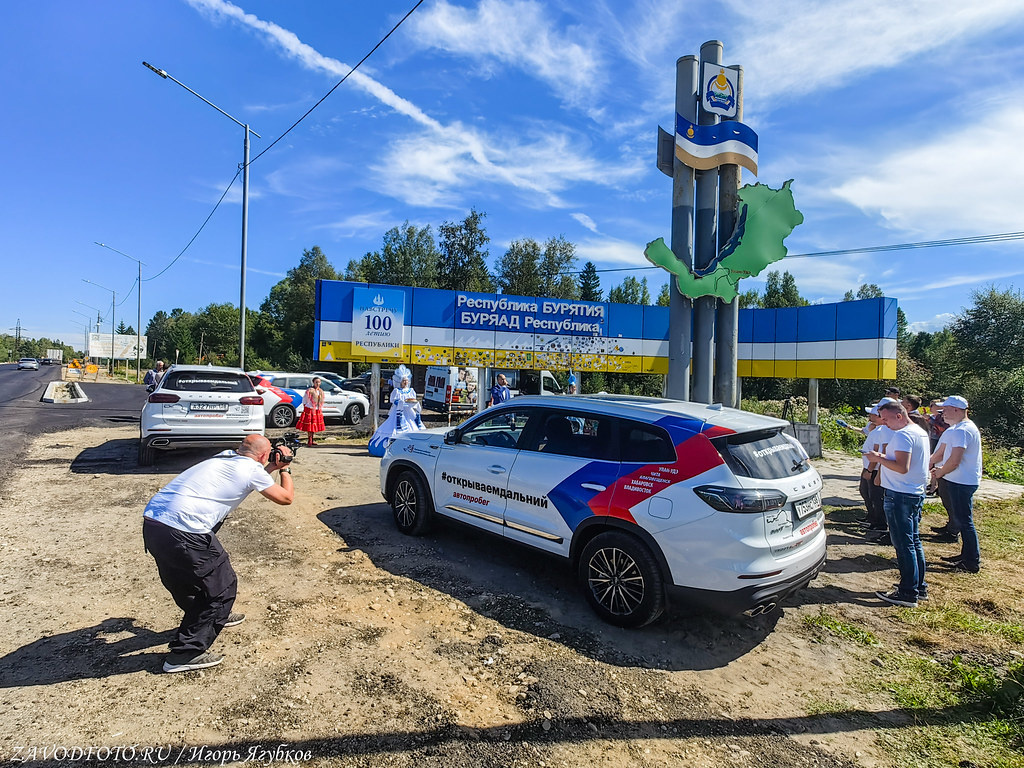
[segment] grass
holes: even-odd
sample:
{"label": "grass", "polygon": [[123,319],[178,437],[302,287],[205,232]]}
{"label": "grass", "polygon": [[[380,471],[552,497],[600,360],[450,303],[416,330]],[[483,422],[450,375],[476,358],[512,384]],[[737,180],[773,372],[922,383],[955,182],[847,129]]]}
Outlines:
{"label": "grass", "polygon": [[983,451],[983,472],[988,477],[1006,482],[1024,485],[1024,449],[1018,447],[1012,448],[1001,448],[985,445]]}
{"label": "grass", "polygon": [[881,644],[873,633],[831,614],[822,608],[817,615],[803,617],[804,625],[815,630],[823,630],[835,636],[849,640],[865,646],[876,646]]}
{"label": "grass", "polygon": [[1024,645],[1024,626],[1018,621],[1009,621],[987,618],[954,603],[944,604],[897,612],[895,616],[898,620],[911,626],[925,627],[931,630],[940,632],[944,631],[978,635],[995,635],[1013,644]]}

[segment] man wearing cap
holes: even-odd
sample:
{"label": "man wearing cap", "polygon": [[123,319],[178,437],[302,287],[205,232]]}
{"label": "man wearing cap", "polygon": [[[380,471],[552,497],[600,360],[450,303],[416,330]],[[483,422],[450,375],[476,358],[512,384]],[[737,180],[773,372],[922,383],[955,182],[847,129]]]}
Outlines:
{"label": "man wearing cap", "polygon": [[893,433],[883,422],[879,413],[879,407],[887,403],[897,403],[894,398],[883,398],[867,410],[870,422],[876,426],[867,434],[862,449],[865,471],[868,475],[869,489],[868,513],[865,522],[867,527],[864,536],[872,541],[879,542],[888,541],[888,525],[884,508],[884,493],[879,474],[880,465],[868,456],[873,451],[884,454]]}
{"label": "man wearing cap", "polygon": [[947,398],[941,405],[944,419],[950,426],[942,433],[935,451],[930,459],[932,477],[940,482],[945,481],[951,519],[956,525],[961,537],[962,546],[960,555],[941,559],[951,564],[956,571],[976,573],[980,570],[980,547],[976,529],[973,522],[973,496],[980,483],[982,471],[982,451],[980,434],[975,424],[967,416],[968,402],[964,397],[954,395]]}
{"label": "man wearing cap", "polygon": [[927,433],[911,421],[904,406],[900,402],[879,404],[879,415],[883,422],[893,433],[885,452],[871,451],[867,456],[880,465],[881,486],[885,489],[884,508],[900,574],[900,582],[893,591],[875,593],[879,598],[891,604],[907,607],[916,607],[919,600],[927,599],[926,566],[919,528],[928,477],[929,449]]}

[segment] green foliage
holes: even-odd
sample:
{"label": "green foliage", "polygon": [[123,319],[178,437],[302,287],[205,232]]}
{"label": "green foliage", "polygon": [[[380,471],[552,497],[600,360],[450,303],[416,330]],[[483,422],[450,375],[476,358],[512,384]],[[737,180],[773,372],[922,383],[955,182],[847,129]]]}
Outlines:
{"label": "green foliage", "polygon": [[1024,449],[1018,448],[1003,448],[991,445],[985,445],[983,452],[983,471],[985,475],[991,478],[1007,482],[1015,483],[1024,485]]}
{"label": "green foliage", "polygon": [[541,250],[539,243],[531,238],[512,241],[497,265],[494,281],[503,294],[533,297],[542,295],[542,281],[540,271]]}
{"label": "green foliage", "polygon": [[1009,290],[999,291],[992,287],[972,294],[973,306],[965,309],[958,315],[949,328],[956,342],[960,370],[966,373],[1017,367],[1024,358],[1024,295],[1019,291]]}
{"label": "green foliage", "polygon": [[545,242],[543,255],[540,264],[540,294],[526,294],[529,295],[574,300],[579,298],[579,290],[575,280],[568,272],[576,271],[575,245],[560,235],[549,239]]}
{"label": "green foliage", "polygon": [[646,277],[639,280],[632,276],[627,276],[620,285],[609,290],[608,302],[632,304],[651,305],[651,298]]}
{"label": "green foliage", "polygon": [[442,289],[484,292],[492,292],[493,282],[486,265],[487,251],[485,247],[490,240],[482,224],[485,214],[472,209],[462,222],[445,222],[439,228],[439,259],[437,267],[437,287]]}
{"label": "green foliage", "polygon": [[656,306],[667,307],[670,305],[670,287],[671,283],[667,283],[662,285],[655,303]]}
{"label": "green foliage", "polygon": [[598,302],[602,301],[603,295],[599,276],[596,267],[592,262],[587,261],[579,275],[579,296],[581,300]]}
{"label": "green foliage", "polygon": [[881,645],[879,641],[873,633],[856,625],[841,619],[821,608],[818,614],[803,617],[804,625],[814,629],[823,629],[836,636],[851,640],[862,645],[873,646]]}
{"label": "green foliage", "polygon": [[786,271],[780,275],[779,271],[772,270],[767,275],[764,295],[760,301],[760,306],[764,308],[773,308],[806,306],[810,303],[801,296],[796,285],[795,279],[791,273]]}

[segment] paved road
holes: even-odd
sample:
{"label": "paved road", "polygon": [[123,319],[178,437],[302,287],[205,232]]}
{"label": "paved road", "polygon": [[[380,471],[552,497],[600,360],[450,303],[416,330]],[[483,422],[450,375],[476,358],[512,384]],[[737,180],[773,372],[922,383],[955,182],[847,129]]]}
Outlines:
{"label": "paved road", "polygon": [[11,466],[20,461],[29,438],[35,435],[61,431],[83,426],[122,426],[127,423],[137,423],[146,396],[145,387],[131,384],[96,383],[86,382],[81,385],[90,399],[87,403],[69,404],[53,404],[40,402],[47,384],[60,378],[60,368],[56,366],[40,366],[39,371],[17,370],[16,364],[0,364],[0,425],[5,444],[0,451],[0,491],[2,491]]}

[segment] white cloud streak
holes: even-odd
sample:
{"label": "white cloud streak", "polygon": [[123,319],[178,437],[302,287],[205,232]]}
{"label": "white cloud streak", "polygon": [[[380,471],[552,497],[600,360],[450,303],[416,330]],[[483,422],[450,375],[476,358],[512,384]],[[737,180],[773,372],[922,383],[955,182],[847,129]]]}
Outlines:
{"label": "white cloud streak", "polygon": [[583,213],[573,213],[569,216],[585,228],[596,234],[600,234],[596,224],[591,217]]}

